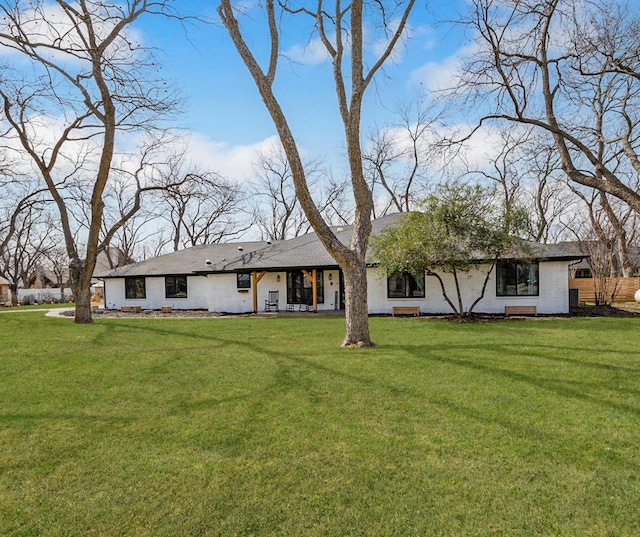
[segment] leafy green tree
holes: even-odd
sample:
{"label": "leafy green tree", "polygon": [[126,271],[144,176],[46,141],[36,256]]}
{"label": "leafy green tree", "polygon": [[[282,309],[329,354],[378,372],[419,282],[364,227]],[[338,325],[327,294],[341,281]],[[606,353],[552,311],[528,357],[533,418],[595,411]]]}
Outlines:
{"label": "leafy green tree", "polygon": [[[525,215],[523,211],[515,207],[505,208],[503,204],[496,203],[491,190],[483,187],[453,183],[441,185],[419,204],[420,211],[401,215],[395,225],[386,229],[372,239],[372,254],[386,274],[401,272],[423,273],[438,280],[444,299],[458,317],[468,316],[484,296],[488,281],[497,260],[518,240],[514,234],[524,223]],[[463,301],[460,282],[460,273],[467,273],[481,266],[487,269],[480,293],[466,310]],[[452,289],[447,289],[442,273],[451,273],[455,288],[455,298],[451,298]]]}

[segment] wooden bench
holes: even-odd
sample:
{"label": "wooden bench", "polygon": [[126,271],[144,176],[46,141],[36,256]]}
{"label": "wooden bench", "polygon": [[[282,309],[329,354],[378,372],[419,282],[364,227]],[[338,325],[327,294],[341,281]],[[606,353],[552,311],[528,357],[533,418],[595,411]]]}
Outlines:
{"label": "wooden bench", "polygon": [[537,315],[537,306],[505,306],[505,315]]}
{"label": "wooden bench", "polygon": [[172,306],[161,306],[161,313],[171,313],[172,311]]}
{"label": "wooden bench", "polygon": [[141,311],[141,306],[139,305],[132,305],[130,306],[121,306],[121,312],[140,313]]}
{"label": "wooden bench", "polygon": [[420,315],[420,311],[419,307],[415,306],[393,306],[392,309],[392,316],[405,315],[418,316]]}

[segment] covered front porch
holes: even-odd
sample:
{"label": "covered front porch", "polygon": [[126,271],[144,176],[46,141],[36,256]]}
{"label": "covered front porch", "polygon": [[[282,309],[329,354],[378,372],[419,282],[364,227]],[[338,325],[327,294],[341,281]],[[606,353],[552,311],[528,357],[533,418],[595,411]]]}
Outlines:
{"label": "covered front porch", "polygon": [[297,268],[297,269],[253,271],[250,275],[253,313],[266,312],[313,312],[340,311],[344,309],[342,277],[341,270],[334,268]]}

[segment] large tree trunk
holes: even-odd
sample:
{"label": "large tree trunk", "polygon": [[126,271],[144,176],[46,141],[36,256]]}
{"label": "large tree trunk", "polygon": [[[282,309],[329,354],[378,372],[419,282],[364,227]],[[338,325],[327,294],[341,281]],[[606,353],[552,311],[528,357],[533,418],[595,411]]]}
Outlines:
{"label": "large tree trunk", "polygon": [[93,322],[91,307],[91,290],[90,290],[92,271],[89,271],[87,265],[79,260],[76,260],[70,264],[70,271],[71,287],[74,294],[75,310],[74,322],[80,324],[87,324]]}
{"label": "large tree trunk", "polygon": [[343,271],[345,290],[345,301],[346,335],[342,346],[349,347],[369,347],[374,345],[370,338],[368,320],[367,289],[366,264],[362,259],[341,267]]}
{"label": "large tree trunk", "polygon": [[[239,26],[231,0],[221,0],[218,10],[221,19],[254,81],[275,125],[289,164],[297,198],[308,220],[325,248],[339,264],[344,272],[347,334],[343,345],[363,347],[371,345],[368,327],[367,288],[365,256],[371,231],[372,195],[363,174],[360,141],[360,127],[362,99],[375,74],[389,57],[394,47],[400,38],[415,0],[408,0],[392,30],[387,25],[385,5],[378,4],[383,16],[387,45],[368,73],[364,73],[363,48],[363,0],[356,0],[344,8],[339,1],[335,3],[335,17],[330,16],[326,7],[319,3],[315,12],[310,8],[295,10],[285,2],[281,3],[269,0],[264,3],[267,17],[270,40],[269,64],[263,69],[248,44]],[[285,115],[273,90],[279,59],[282,55],[280,48],[280,20],[284,12],[310,15],[314,18],[319,37],[332,61],[338,108],[345,130],[348,157],[356,210],[351,247],[342,244],[331,229],[311,196],[305,170],[296,142]],[[346,50],[350,59],[350,69],[346,78],[343,72]],[[325,22],[334,27],[335,35],[325,27]],[[347,88],[346,81],[351,81],[351,89]],[[283,9],[282,13],[277,12],[277,6]]]}
{"label": "large tree trunk", "polygon": [[9,288],[11,292],[11,300],[12,306],[17,306],[19,301],[18,300],[18,285],[15,283],[11,283],[13,284],[10,284]]}
{"label": "large tree trunk", "polygon": [[91,295],[90,288],[83,285],[74,286],[75,308],[75,313],[74,322],[80,324],[87,324],[93,322],[91,311]]}

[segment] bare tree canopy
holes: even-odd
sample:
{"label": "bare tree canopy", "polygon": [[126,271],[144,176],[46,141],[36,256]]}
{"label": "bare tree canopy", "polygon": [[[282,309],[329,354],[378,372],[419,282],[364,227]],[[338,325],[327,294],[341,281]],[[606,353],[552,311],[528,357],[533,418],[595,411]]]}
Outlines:
{"label": "bare tree canopy", "polygon": [[[91,322],[90,299],[90,283],[98,253],[126,219],[116,222],[100,243],[103,230],[104,193],[118,148],[117,139],[121,133],[134,134],[152,130],[175,109],[176,101],[157,71],[157,67],[150,53],[139,44],[130,28],[141,17],[148,14],[170,14],[171,0],[131,0],[125,4],[104,0],[84,0],[79,2],[32,0],[2,0],[0,4],[0,47],[13,50],[16,64],[14,69],[6,69],[0,82],[0,97],[8,130],[7,147],[19,153],[45,183],[58,210],[67,253],[70,260],[70,283],[76,299],[76,322]],[[79,213],[85,217],[81,239],[71,210],[80,204]]]}
{"label": "bare tree canopy", "polygon": [[218,243],[240,235],[252,224],[251,219],[245,219],[249,222],[244,224],[241,216],[245,212],[243,204],[245,198],[239,186],[234,184],[215,173],[203,171],[196,168],[189,168],[180,155],[171,159],[159,172],[163,188],[157,191],[156,195],[160,200],[158,207],[158,217],[166,221],[171,229],[173,250],[204,244]]}
{"label": "bare tree canopy", "polygon": [[437,136],[436,132],[437,118],[428,116],[430,111],[422,102],[418,101],[414,104],[410,103],[401,105],[396,112],[396,122],[388,127],[379,129],[371,133],[364,152],[365,170],[370,183],[374,198],[374,211],[376,218],[392,212],[409,212],[420,198],[427,185],[430,164],[437,150]]}
{"label": "bare tree canopy", "polygon": [[477,39],[475,53],[464,67],[457,95],[484,112],[482,122],[505,121],[529,126],[545,134],[559,155],[562,170],[573,183],[603,191],[625,202],[636,211],[640,211],[640,195],[638,188],[640,173],[640,37],[640,14],[629,2],[605,0],[580,1],[576,0],[473,0],[473,16],[466,21]]}
{"label": "bare tree canopy", "polygon": [[[322,243],[341,267],[344,275],[345,289],[346,335],[343,346],[372,346],[369,332],[365,257],[371,232],[372,194],[364,173],[361,140],[361,121],[364,96],[374,77],[388,59],[402,35],[415,1],[397,2],[368,2],[357,0],[348,4],[319,2],[312,7],[292,2],[267,0],[263,5],[263,15],[268,37],[266,43],[258,43],[258,36],[243,28],[239,20],[243,7],[228,0],[221,0],[218,12],[221,19],[250,74],[273,121],[289,164],[297,198],[309,221]],[[275,82],[282,53],[280,44],[282,30],[287,28],[288,17],[307,17],[323,46],[333,73],[337,103],[337,111],[343,123],[346,149],[355,208],[353,232],[351,245],[344,245],[337,239],[312,197],[305,168],[286,114],[276,93]],[[367,53],[365,35],[366,30],[378,32],[383,44],[380,53],[371,58]],[[265,65],[261,65],[260,58],[266,58]]]}
{"label": "bare tree canopy", "polygon": [[[307,233],[311,230],[311,226],[297,198],[289,164],[285,155],[280,147],[258,153],[254,163],[255,177],[251,184],[251,189],[255,203],[256,224],[263,240],[283,240]],[[328,176],[320,161],[315,159],[304,163],[309,188],[319,209],[329,224],[348,224],[348,215],[344,213],[346,183],[335,181]]]}

